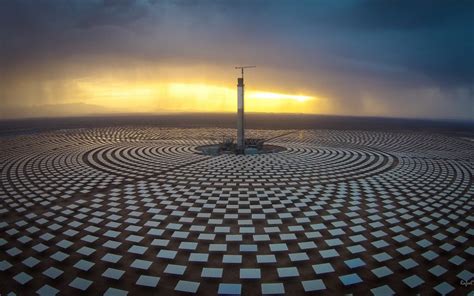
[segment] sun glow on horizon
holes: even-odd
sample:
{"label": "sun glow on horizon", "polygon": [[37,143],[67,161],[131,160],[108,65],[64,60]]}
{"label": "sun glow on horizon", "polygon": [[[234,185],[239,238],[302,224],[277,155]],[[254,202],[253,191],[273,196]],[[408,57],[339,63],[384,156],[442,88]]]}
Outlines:
{"label": "sun glow on horizon", "polygon": [[314,97],[310,96],[303,95],[299,95],[285,94],[269,92],[259,92],[261,91],[254,92],[250,91],[249,93],[249,97],[255,99],[270,99],[270,100],[274,99],[279,100],[284,99],[295,100],[299,102],[304,102],[308,100],[314,99]]}
{"label": "sun glow on horizon", "polygon": [[[163,83],[147,82],[148,83],[85,80],[87,81],[77,81],[76,85],[83,99],[88,103],[134,112],[185,111],[196,112],[235,112],[237,103],[237,91],[235,87],[202,83],[162,82]],[[246,89],[245,96],[245,110],[251,112],[284,112],[307,113],[314,109],[314,105],[320,98],[307,95],[283,93],[272,91]]]}

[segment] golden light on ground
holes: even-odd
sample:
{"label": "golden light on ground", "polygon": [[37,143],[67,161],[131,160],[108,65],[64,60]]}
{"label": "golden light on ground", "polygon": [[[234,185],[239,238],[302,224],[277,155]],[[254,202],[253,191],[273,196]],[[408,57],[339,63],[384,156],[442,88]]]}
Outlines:
{"label": "golden light on ground", "polygon": [[[95,81],[86,80],[75,82],[82,99],[89,103],[117,109],[129,112],[164,112],[168,111],[187,112],[235,112],[237,101],[237,92],[235,87],[226,86],[207,83],[192,83],[170,82],[161,83],[149,82],[139,83],[135,82]],[[258,90],[247,90],[245,94],[245,109],[249,112],[283,112],[308,113],[313,112],[314,105],[320,99],[314,96]]]}

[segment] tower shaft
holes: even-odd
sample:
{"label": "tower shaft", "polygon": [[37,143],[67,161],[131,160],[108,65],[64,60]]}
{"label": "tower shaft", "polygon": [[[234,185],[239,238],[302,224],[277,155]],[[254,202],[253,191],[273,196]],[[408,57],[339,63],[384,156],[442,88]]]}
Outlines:
{"label": "tower shaft", "polygon": [[238,82],[237,86],[238,90],[238,102],[237,125],[237,149],[239,153],[244,153],[245,149],[245,128],[244,105],[244,81],[243,76],[242,78],[238,78]]}
{"label": "tower shaft", "polygon": [[236,152],[240,154],[245,154],[245,124],[244,101],[244,69],[249,68],[254,68],[257,66],[239,66],[234,69],[240,69],[242,77],[237,79],[238,97],[238,104],[237,127],[237,147]]}

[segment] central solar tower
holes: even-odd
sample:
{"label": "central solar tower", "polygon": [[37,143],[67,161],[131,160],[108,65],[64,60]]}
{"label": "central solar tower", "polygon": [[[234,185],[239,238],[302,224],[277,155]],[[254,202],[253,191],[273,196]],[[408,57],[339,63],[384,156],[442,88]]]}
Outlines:
{"label": "central solar tower", "polygon": [[257,66],[239,66],[234,69],[241,69],[241,77],[237,81],[238,106],[237,123],[237,147],[236,152],[239,154],[245,154],[245,125],[244,102],[244,69],[249,68],[254,68]]}

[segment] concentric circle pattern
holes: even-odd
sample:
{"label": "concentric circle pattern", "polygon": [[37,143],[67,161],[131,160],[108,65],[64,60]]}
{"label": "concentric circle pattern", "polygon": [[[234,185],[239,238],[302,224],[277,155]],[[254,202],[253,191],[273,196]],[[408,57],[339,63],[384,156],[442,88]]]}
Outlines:
{"label": "concentric circle pattern", "polygon": [[69,130],[0,139],[0,276],[0,294],[88,295],[168,295],[184,293],[215,294],[360,294],[468,294],[473,286],[462,285],[473,278],[473,154],[474,144],[464,139],[434,134],[419,133],[316,130],[294,131],[249,131],[249,137],[272,139],[268,143],[285,147],[285,151],[270,154],[209,156],[198,153],[195,147],[215,143],[235,132],[229,129],[193,129],[123,128]]}

